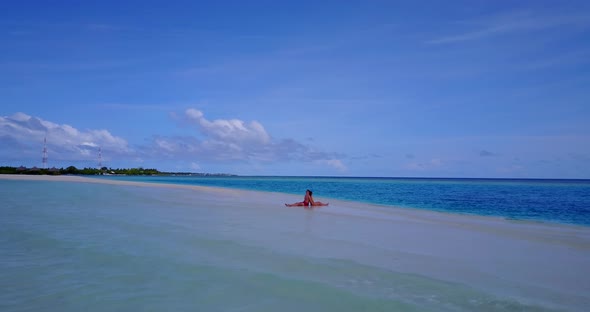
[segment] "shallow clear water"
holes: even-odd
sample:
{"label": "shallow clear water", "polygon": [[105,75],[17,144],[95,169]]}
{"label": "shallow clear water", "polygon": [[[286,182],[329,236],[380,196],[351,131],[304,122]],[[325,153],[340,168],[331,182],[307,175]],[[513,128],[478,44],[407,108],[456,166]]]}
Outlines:
{"label": "shallow clear water", "polygon": [[[3,198],[0,212],[0,311],[7,311],[356,311],[542,311],[541,307],[507,298],[499,298],[460,284],[446,282],[418,275],[397,272],[362,263],[341,255],[361,253],[372,258],[379,258],[383,245],[357,245],[352,241],[325,240],[311,232],[327,229],[313,227],[314,218],[328,218],[311,211],[257,207],[231,206],[231,202],[186,190],[99,184],[0,180],[0,194]],[[328,220],[336,225],[342,220],[335,218]],[[394,261],[382,255],[382,262]]]}
{"label": "shallow clear water", "polygon": [[480,179],[414,179],[392,178],[330,178],[308,177],[178,177],[168,176],[162,177],[106,177],[112,179],[179,184],[202,185],[299,194],[303,195],[306,189],[313,189],[315,199],[324,201],[331,198],[411,208],[417,208],[458,213],[499,216],[512,219],[533,220],[584,225],[590,226],[590,180],[546,180]]}

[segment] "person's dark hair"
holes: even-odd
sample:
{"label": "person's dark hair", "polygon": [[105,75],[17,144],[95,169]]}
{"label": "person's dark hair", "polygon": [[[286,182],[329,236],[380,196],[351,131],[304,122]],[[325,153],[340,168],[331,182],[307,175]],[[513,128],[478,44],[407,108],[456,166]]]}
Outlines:
{"label": "person's dark hair", "polygon": [[308,189],[307,192],[309,192],[310,197],[311,196],[313,192],[312,191]]}

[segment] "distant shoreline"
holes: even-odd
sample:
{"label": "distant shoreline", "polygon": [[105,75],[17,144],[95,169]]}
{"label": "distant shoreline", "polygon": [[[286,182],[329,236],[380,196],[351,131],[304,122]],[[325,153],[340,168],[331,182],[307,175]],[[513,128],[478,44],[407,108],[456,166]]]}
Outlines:
{"label": "distant shoreline", "polygon": [[57,167],[47,168],[30,167],[21,166],[17,167],[9,166],[0,166],[0,174],[42,175],[81,175],[85,176],[108,175],[142,176],[220,176],[222,177],[235,176],[234,174],[222,173],[206,173],[184,172],[164,172],[151,168],[109,168],[105,167],[99,168],[86,167],[80,169],[74,166],[55,168]]}

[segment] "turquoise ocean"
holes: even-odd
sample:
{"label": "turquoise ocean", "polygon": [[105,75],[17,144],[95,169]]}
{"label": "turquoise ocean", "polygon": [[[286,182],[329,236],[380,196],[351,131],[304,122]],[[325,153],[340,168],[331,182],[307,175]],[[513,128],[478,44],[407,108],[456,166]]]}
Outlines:
{"label": "turquoise ocean", "polygon": [[313,190],[316,200],[329,201],[330,198],[406,208],[423,209],[455,213],[502,217],[510,219],[576,224],[590,226],[590,180],[496,179],[449,179],[411,178],[364,178],[330,177],[200,177],[165,176],[135,177],[114,177],[114,179],[120,180],[209,186],[295,194],[300,194],[302,198],[306,189]]}
{"label": "turquoise ocean", "polygon": [[[273,216],[267,211],[237,207],[221,198],[195,194],[193,190],[181,189],[86,183],[0,180],[0,311],[396,311],[546,311],[553,307],[496,296],[458,284],[385,269],[341,257],[350,247],[334,241],[331,246],[306,237],[312,223],[323,217],[313,211],[286,209],[276,194],[278,212],[292,219],[292,228],[308,226],[298,237],[290,237],[284,228],[273,228]],[[499,216],[506,218],[590,226],[590,180],[509,180],[259,177],[101,177],[105,179],[211,186],[303,195],[304,189],[313,189],[316,200],[328,201],[335,199],[456,213]],[[364,245],[369,254],[379,255],[379,247]]]}

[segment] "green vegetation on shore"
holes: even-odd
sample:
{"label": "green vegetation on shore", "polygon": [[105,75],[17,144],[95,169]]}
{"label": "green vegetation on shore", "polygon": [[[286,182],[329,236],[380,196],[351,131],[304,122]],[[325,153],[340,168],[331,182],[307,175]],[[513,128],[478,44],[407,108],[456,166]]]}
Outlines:
{"label": "green vegetation on shore", "polygon": [[0,166],[0,174],[14,174],[37,175],[184,175],[207,176],[233,176],[229,174],[217,174],[199,173],[177,172],[161,172],[156,169],[140,168],[118,168],[116,169],[104,167],[100,168],[87,168],[79,169],[74,166],[70,166],[66,168],[53,168],[45,169],[34,167],[32,168],[20,167]]}

